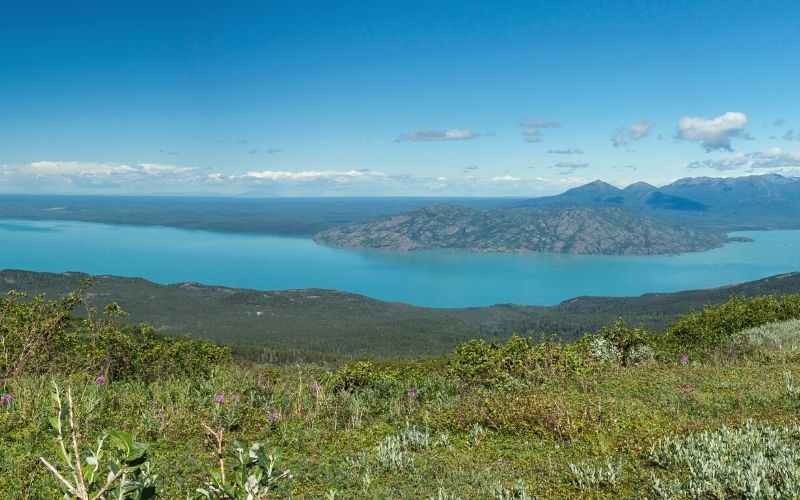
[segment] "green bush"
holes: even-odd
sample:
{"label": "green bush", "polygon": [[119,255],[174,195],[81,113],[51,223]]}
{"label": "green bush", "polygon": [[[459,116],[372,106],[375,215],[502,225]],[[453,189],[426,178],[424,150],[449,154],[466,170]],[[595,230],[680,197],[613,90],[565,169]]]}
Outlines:
{"label": "green bush", "polygon": [[513,335],[503,345],[489,343],[481,339],[472,340],[459,345],[451,356],[450,371],[463,382],[490,385],[498,384],[514,380],[521,380],[541,383],[554,378],[584,373],[588,367],[584,346],[580,344],[568,344],[549,339],[536,344],[532,339]]}
{"label": "green bush", "polygon": [[152,380],[164,376],[207,374],[213,367],[230,360],[230,348],[215,345],[209,341],[169,337],[160,334],[148,325],[125,326],[115,321],[126,314],[114,303],[109,304],[98,318],[94,309],[90,309],[87,318],[79,320],[70,316],[81,302],[80,295],[91,282],[85,280],[79,289],[61,300],[47,301],[40,295],[25,303],[24,294],[10,293],[0,303],[0,380],[28,373],[66,372],[85,373],[118,379],[125,378]]}
{"label": "green bush", "polygon": [[360,361],[342,366],[331,378],[330,383],[332,387],[349,391],[362,388],[371,387],[377,388],[396,381],[398,377],[397,371],[392,369],[384,370],[379,368],[371,362],[367,361]]}
{"label": "green bush", "polygon": [[592,339],[590,347],[594,356],[603,359],[616,362],[625,367],[639,364],[652,358],[652,350],[650,346],[653,336],[651,332],[642,327],[629,327],[622,318],[615,320],[614,325],[601,329]]}
{"label": "green bush", "polygon": [[779,298],[773,295],[746,299],[742,297],[733,297],[728,302],[718,305],[706,306],[700,311],[691,312],[679,318],[669,326],[668,334],[677,345],[689,348],[710,349],[727,346],[731,338],[734,334],[743,330],[775,322],[793,319],[800,319],[800,293]]}

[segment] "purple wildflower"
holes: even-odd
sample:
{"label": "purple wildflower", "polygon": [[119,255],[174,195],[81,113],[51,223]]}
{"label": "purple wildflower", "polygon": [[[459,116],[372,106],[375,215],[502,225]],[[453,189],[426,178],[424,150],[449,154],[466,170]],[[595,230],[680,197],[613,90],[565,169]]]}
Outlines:
{"label": "purple wildflower", "polygon": [[274,409],[270,409],[268,413],[268,418],[272,424],[278,421],[280,417],[279,413]]}
{"label": "purple wildflower", "polygon": [[10,406],[11,403],[15,398],[16,397],[14,393],[7,393],[0,396],[0,406]]}
{"label": "purple wildflower", "polygon": [[217,404],[223,404],[225,400],[225,398],[224,393],[220,392],[221,393],[216,393],[214,399]]}
{"label": "purple wildflower", "polygon": [[100,385],[104,385],[106,382],[106,378],[103,374],[99,375],[95,378],[95,384]]}
{"label": "purple wildflower", "polygon": [[240,400],[240,396],[238,394],[234,394],[231,396],[231,400],[234,404],[238,404]]}
{"label": "purple wildflower", "polygon": [[407,390],[407,397],[410,399],[412,399],[416,398],[417,394],[416,390],[412,388],[411,388]]}
{"label": "purple wildflower", "polygon": [[155,418],[159,423],[163,424],[166,418],[165,413],[161,410],[160,410],[155,414]]}
{"label": "purple wildflower", "polygon": [[320,390],[320,386],[318,382],[317,381],[313,381],[310,387],[311,391],[314,396],[318,395]]}
{"label": "purple wildflower", "polygon": [[683,365],[687,365],[689,362],[689,358],[687,354],[683,354],[680,358],[680,363]]}

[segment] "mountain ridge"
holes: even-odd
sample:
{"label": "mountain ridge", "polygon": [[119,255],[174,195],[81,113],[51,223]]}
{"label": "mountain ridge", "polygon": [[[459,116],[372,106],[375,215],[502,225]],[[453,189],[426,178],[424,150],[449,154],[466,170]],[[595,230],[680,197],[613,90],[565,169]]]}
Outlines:
{"label": "mountain ridge", "polygon": [[432,205],[421,209],[359,223],[340,226],[315,234],[315,241],[332,246],[350,248],[372,248],[407,251],[442,249],[446,248],[482,253],[524,253],[543,252],[606,255],[656,255],[703,251],[721,246],[729,240],[723,232],[693,229],[668,223],[613,207],[534,207],[481,210],[449,205]]}

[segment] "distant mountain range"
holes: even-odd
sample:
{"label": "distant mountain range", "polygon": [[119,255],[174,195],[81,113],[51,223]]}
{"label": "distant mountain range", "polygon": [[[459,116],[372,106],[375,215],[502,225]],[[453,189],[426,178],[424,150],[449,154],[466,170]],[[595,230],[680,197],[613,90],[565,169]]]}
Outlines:
{"label": "distant mountain range", "polygon": [[[727,240],[724,232],[705,229],[694,229],[661,221],[614,207],[540,207],[481,210],[449,205],[435,205],[397,215],[382,217],[371,221],[341,226],[316,234],[315,241],[333,246],[356,248],[375,248],[395,250],[422,250],[446,248],[478,252],[502,252],[506,253],[543,252],[620,255],[671,254],[700,251],[722,246]],[[599,191],[604,191],[606,185],[595,184]]]}
{"label": "distant mountain range", "polygon": [[449,205],[437,205],[390,216],[338,226],[318,233],[315,238],[318,242],[339,247],[408,250],[448,248],[479,252],[548,252],[627,255],[670,254],[708,250],[736,238],[726,239],[727,231],[800,227],[800,179],[773,174],[735,178],[685,178],[660,188],[640,181],[622,189],[599,180],[569,190],[559,195],[522,200],[507,207],[481,210]]}
{"label": "distant mountain range", "polygon": [[[412,249],[449,247],[481,252],[496,251],[524,252],[533,251],[634,254],[671,253],[702,250],[721,245],[727,232],[741,230],[800,229],[800,179],[773,174],[732,178],[684,178],[660,188],[640,181],[621,189],[598,180],[554,196],[527,199],[495,198],[245,198],[35,195],[0,195],[0,219],[70,220],[116,224],[156,225],[190,229],[314,237],[321,242],[342,246]],[[454,205],[462,209],[443,209],[442,204]],[[393,231],[386,226],[403,219]],[[431,233],[414,228],[431,228]]]}
{"label": "distant mountain range", "polygon": [[775,174],[769,174],[734,178],[713,178],[707,177],[685,178],[659,188],[641,181],[621,189],[599,180],[571,189],[560,195],[529,199],[519,203],[519,207],[560,206],[584,206],[593,207],[612,206],[674,222],[684,223],[697,227],[710,227],[727,230],[790,228],[800,228],[800,178],[786,177]]}

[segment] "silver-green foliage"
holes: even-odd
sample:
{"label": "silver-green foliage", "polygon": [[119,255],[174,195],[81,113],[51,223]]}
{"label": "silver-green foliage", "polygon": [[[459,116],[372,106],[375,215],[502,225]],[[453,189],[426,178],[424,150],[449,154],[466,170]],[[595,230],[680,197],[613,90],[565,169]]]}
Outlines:
{"label": "silver-green foliage", "polygon": [[487,432],[486,428],[479,423],[475,422],[473,425],[468,436],[468,441],[471,446],[475,447],[479,445],[483,440],[486,436]]}
{"label": "silver-green foliage", "polygon": [[775,428],[748,421],[744,427],[737,429],[723,428],[682,437],[663,438],[649,449],[648,458],[657,466],[669,472],[669,476],[679,476],[668,480],[654,475],[652,489],[657,498],[797,498],[800,494],[800,449],[798,442],[800,427],[795,426]]}
{"label": "silver-green foliage", "polygon": [[399,437],[395,435],[386,438],[376,446],[375,452],[376,458],[380,465],[387,469],[398,470],[405,469],[413,465],[414,459],[414,453],[405,449]]}
{"label": "silver-green foliage", "polygon": [[405,429],[394,435],[389,436],[376,446],[375,453],[377,461],[385,468],[392,469],[404,469],[414,464],[414,452],[422,451],[436,446],[449,447],[450,443],[448,434],[441,434],[437,440],[433,438],[428,429],[422,430],[414,426],[407,425]]}
{"label": "silver-green foliage", "polygon": [[747,345],[754,348],[768,348],[780,351],[789,352],[795,352],[800,350],[800,320],[789,320],[787,321],[771,323],[741,331],[734,336],[734,341]]}
{"label": "silver-green foliage", "polygon": [[461,500],[461,497],[454,493],[451,493],[444,489],[445,488],[439,487],[435,496],[430,496],[428,500]]}
{"label": "silver-green foliage", "polygon": [[607,362],[618,366],[621,363],[622,355],[617,346],[602,336],[593,336],[589,342],[589,352],[592,357],[600,361]]}
{"label": "silver-green foliage", "polygon": [[490,487],[490,496],[497,500],[531,500],[535,497],[529,495],[527,486],[524,481],[518,480],[512,487],[505,487],[499,479]]}
{"label": "silver-green foliage", "polygon": [[610,461],[602,465],[596,465],[592,463],[586,462],[578,464],[570,464],[570,471],[572,472],[574,484],[580,488],[584,489],[600,489],[605,488],[612,489],[616,488],[619,478],[622,464]]}

